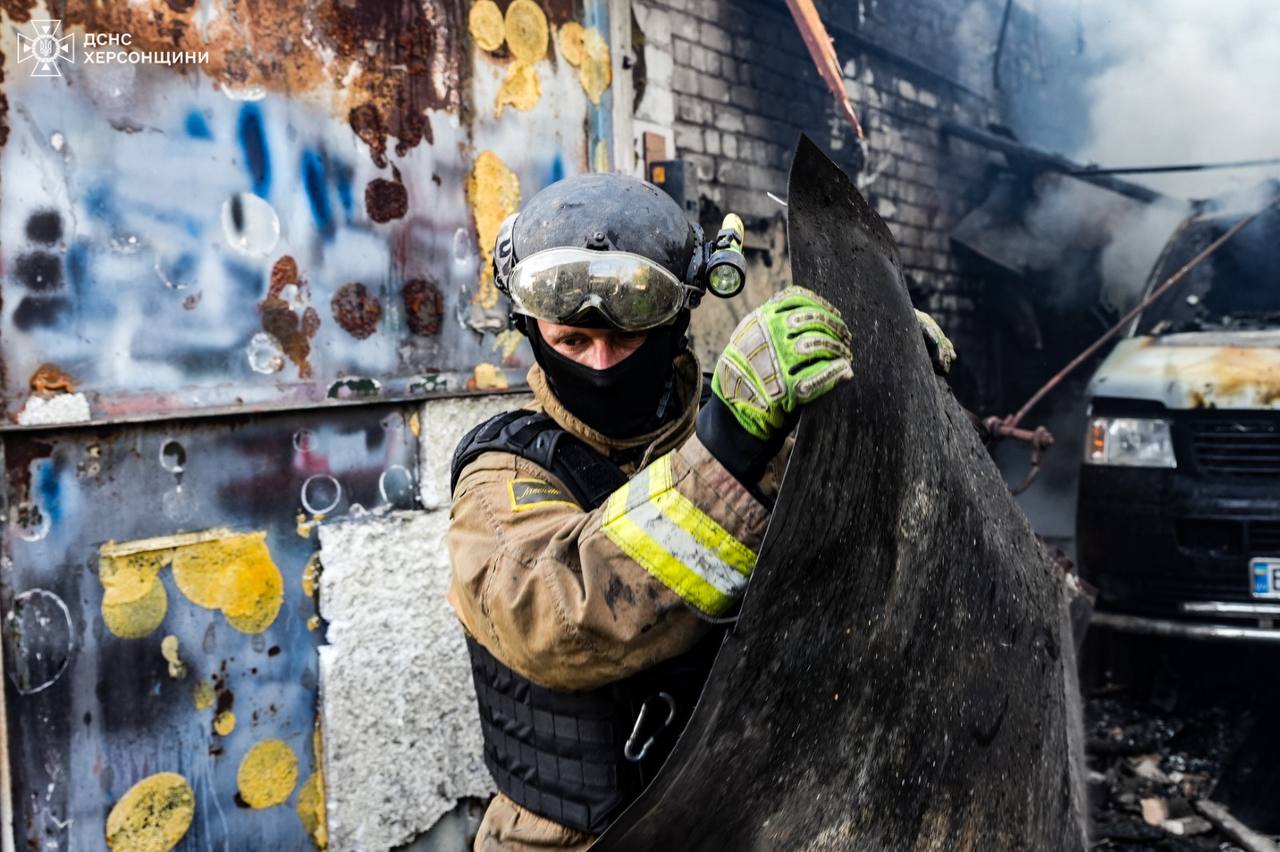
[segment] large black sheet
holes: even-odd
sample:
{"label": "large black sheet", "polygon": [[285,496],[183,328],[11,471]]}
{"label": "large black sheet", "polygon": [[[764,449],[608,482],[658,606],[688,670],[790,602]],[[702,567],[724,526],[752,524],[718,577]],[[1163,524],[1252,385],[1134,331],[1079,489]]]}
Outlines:
{"label": "large black sheet", "polygon": [[694,718],[667,764],[645,793],[592,848],[598,852],[665,850],[1084,850],[1083,791],[1074,659],[1063,585],[956,401],[932,372],[908,301],[891,235],[847,178],[812,142],[802,137],[793,162],[789,193],[789,235],[794,278],[837,303],[854,332],[856,379],[806,414],[740,619],[722,649]]}

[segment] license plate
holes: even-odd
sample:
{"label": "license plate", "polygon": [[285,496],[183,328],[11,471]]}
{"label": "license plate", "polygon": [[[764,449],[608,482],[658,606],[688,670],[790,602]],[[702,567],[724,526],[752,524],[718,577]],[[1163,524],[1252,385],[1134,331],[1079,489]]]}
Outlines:
{"label": "license plate", "polygon": [[1251,591],[1254,598],[1280,599],[1280,557],[1260,557],[1252,559],[1250,563],[1251,575]]}

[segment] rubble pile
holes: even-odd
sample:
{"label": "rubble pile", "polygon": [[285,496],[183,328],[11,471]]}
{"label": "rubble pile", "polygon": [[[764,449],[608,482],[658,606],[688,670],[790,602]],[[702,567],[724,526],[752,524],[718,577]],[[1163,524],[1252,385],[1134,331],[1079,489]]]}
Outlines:
{"label": "rubble pile", "polygon": [[1185,710],[1174,702],[1138,696],[1132,693],[1107,690],[1086,701],[1086,744],[1093,849],[1115,849],[1130,852],[1200,852],[1204,850],[1255,852],[1268,848],[1268,837],[1241,837],[1233,828],[1231,819],[1213,798],[1242,739],[1240,717],[1228,707],[1214,705]]}

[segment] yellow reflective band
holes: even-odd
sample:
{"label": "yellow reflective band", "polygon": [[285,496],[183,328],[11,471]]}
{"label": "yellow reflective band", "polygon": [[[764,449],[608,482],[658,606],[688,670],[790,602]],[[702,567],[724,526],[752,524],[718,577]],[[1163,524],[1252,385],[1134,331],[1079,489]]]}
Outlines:
{"label": "yellow reflective band", "polygon": [[602,522],[603,531],[621,550],[685,600],[703,612],[713,615],[721,614],[742,592],[757,556],[673,487],[672,459],[667,454],[611,495],[605,505]]}
{"label": "yellow reflective band", "polygon": [[684,600],[705,614],[716,616],[727,610],[736,598],[722,592],[678,560],[647,534],[626,515],[619,515],[604,530],[605,534],[620,550],[650,573]]}
{"label": "yellow reflective band", "polygon": [[702,546],[714,551],[724,563],[732,567],[744,575],[750,574],[757,560],[757,554],[730,534],[712,518],[696,506],[683,494],[674,488],[671,458],[668,453],[656,461],[648,470],[650,474],[650,484],[649,497],[668,518],[687,533]]}

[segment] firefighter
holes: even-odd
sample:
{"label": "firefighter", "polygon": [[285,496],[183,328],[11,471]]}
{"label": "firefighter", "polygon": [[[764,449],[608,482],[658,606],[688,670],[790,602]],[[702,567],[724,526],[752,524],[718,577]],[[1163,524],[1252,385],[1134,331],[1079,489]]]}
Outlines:
{"label": "firefighter", "polygon": [[495,282],[511,301],[513,323],[528,337],[536,363],[527,376],[535,400],[528,408],[496,416],[468,434],[455,451],[449,546],[453,569],[449,599],[466,631],[483,729],[486,762],[500,792],[485,812],[475,850],[583,850],[636,795],[665,759],[700,693],[726,621],[747,585],[766,526],[787,438],[800,409],[852,377],[850,332],[834,307],[802,287],[787,288],[743,319],[717,362],[708,389],[685,337],[691,311],[706,290],[742,277],[740,224],[732,223],[708,244],[674,201],[650,184],[623,176],[595,174],[565,179],[542,190],[501,228],[494,254]]}

